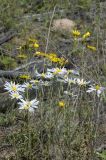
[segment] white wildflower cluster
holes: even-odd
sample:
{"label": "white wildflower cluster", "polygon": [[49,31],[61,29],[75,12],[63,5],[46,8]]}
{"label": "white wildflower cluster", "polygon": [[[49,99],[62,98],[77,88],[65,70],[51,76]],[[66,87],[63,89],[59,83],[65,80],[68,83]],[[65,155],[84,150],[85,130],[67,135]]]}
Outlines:
{"label": "white wildflower cluster", "polygon": [[[78,71],[76,70],[68,70],[65,68],[55,68],[49,69],[48,67],[47,72],[43,73],[38,73],[40,72],[36,71],[35,74],[36,79],[32,79],[27,82],[23,84],[15,84],[15,82],[6,82],[5,85],[4,84],[6,90],[8,91],[11,98],[11,99],[15,99],[14,98],[18,100],[19,109],[23,109],[28,110],[33,112],[36,107],[37,109],[39,102],[36,98],[30,101],[29,100],[24,98],[25,92],[32,89],[39,89],[39,87],[44,86],[50,86],[55,81],[62,83],[69,85],[67,86],[74,85],[79,86],[81,90],[84,86],[86,88],[86,92],[89,93],[94,92],[99,98],[101,94],[102,94],[105,89],[105,87],[102,87],[98,85],[93,84],[92,85],[90,81],[87,81],[82,78],[79,78],[80,75]],[[64,91],[65,94],[72,95],[71,91]]]}
{"label": "white wildflower cluster", "polygon": [[31,84],[29,83],[24,83],[23,85],[19,84],[21,85],[18,84],[15,84],[15,82],[6,82],[5,85],[4,84],[6,90],[8,91],[11,98],[12,99],[16,99],[18,100],[19,108],[20,109],[28,110],[32,112],[34,111],[34,109],[38,107],[39,100],[38,102],[36,98],[30,101],[27,99],[24,100],[24,95],[26,87],[27,88],[31,88]]}

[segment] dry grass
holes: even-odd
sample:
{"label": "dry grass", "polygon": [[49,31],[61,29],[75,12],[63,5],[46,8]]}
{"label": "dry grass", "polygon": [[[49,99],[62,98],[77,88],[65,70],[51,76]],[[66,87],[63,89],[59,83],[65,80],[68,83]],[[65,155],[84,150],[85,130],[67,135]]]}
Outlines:
{"label": "dry grass", "polygon": [[[86,88],[70,85],[63,84],[55,80],[51,86],[42,87],[34,93],[29,93],[32,99],[36,94],[36,96],[40,102],[38,108],[33,114],[19,111],[17,106],[9,112],[3,113],[0,114],[0,125],[5,128],[0,128],[0,144],[1,148],[0,149],[1,159],[10,160],[58,160],[99,160],[99,157],[105,157],[105,152],[103,148],[99,151],[97,150],[103,145],[105,146],[106,137],[105,136],[106,132],[105,107],[106,99],[105,92],[101,98],[99,98],[94,94],[90,95],[86,93]],[[94,4],[90,1],[86,3],[85,1],[80,1],[80,3],[76,3],[71,12],[70,11],[69,1],[66,1],[68,5],[60,3],[56,6],[64,10],[63,15],[54,13],[53,19],[58,19],[53,22],[57,32],[51,32],[51,16],[44,16],[43,21],[36,21],[36,19],[32,21],[27,20],[23,25],[17,25],[19,32],[18,38],[9,42],[13,49],[19,46],[21,42],[23,43],[30,38],[37,38],[40,45],[39,51],[56,52],[59,56],[63,56],[71,62],[67,67],[75,68],[79,68],[80,73],[80,77],[102,86],[106,86],[105,77],[106,66],[105,65],[105,41],[104,28],[105,24],[101,22],[101,17],[99,17],[100,12],[103,16],[104,14],[100,7],[100,2]],[[92,33],[90,39],[85,43],[82,42],[80,38],[76,42],[72,37],[71,30],[74,26],[75,22],[63,18],[68,16],[73,18],[73,14],[75,16],[75,20],[78,28],[81,32],[81,37],[88,30]],[[46,11],[50,12],[50,8],[52,10],[51,14],[56,3],[50,4],[45,0],[44,5],[39,12]],[[89,14],[90,23],[88,19],[84,21],[83,17],[76,15],[76,9],[79,13],[80,8],[82,13]],[[95,53],[86,47],[86,43],[90,45],[96,46],[97,49]],[[77,96],[67,95],[62,94],[65,89]],[[65,101],[65,106],[62,108],[58,106],[59,101]],[[71,32],[58,33],[60,27]],[[28,50],[27,54],[31,53],[30,58],[33,50]],[[8,46],[7,42],[3,47]],[[52,64],[47,61],[48,65]],[[26,53],[26,49],[22,51]],[[28,4],[23,1],[25,5]],[[33,12],[33,4],[32,7]],[[20,9],[24,9],[24,7]]]}

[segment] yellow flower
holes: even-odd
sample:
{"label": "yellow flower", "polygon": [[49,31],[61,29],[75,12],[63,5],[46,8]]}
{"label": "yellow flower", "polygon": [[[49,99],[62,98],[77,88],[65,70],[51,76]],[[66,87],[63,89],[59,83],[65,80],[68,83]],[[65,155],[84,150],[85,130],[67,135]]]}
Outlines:
{"label": "yellow flower", "polygon": [[77,30],[73,30],[72,32],[73,36],[77,37],[80,36],[80,32]]}
{"label": "yellow flower", "polygon": [[63,108],[65,106],[65,102],[63,101],[59,101],[58,106],[59,104],[59,107]]}
{"label": "yellow flower", "polygon": [[35,43],[33,44],[34,48],[39,48],[39,44],[37,43]]}
{"label": "yellow flower", "polygon": [[44,56],[45,58],[46,54],[45,53],[38,51],[33,55],[38,56]]}
{"label": "yellow flower", "polygon": [[23,75],[25,74],[18,76],[22,79],[27,79],[25,80],[31,79],[30,75]]}
{"label": "yellow flower", "polygon": [[88,38],[91,34],[90,32],[86,32],[82,37],[84,39]]}
{"label": "yellow flower", "polygon": [[58,62],[58,58],[56,57],[48,57],[50,56],[46,57],[52,62],[57,63]]}
{"label": "yellow flower", "polygon": [[96,51],[96,47],[88,45],[87,44],[87,48],[93,51]]}
{"label": "yellow flower", "polygon": [[55,53],[49,53],[49,54],[41,52],[37,52],[33,55],[38,56],[40,56],[45,57],[52,62],[57,63],[59,63],[61,66],[67,63],[67,62],[63,57],[59,58],[57,56]]}
{"label": "yellow flower", "polygon": [[49,55],[48,53],[48,58],[56,58],[58,56],[54,53],[50,53]]}
{"label": "yellow flower", "polygon": [[39,48],[38,40],[31,38],[29,38],[29,43],[28,41],[29,47]]}
{"label": "yellow flower", "polygon": [[18,57],[16,58],[26,59],[27,57],[28,56],[24,54],[20,54],[16,56]]}

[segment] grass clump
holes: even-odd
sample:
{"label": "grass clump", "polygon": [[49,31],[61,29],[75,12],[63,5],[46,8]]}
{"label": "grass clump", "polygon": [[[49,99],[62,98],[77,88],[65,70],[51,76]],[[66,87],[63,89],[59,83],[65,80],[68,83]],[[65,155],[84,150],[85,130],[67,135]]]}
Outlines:
{"label": "grass clump", "polygon": [[11,69],[16,67],[17,65],[16,59],[15,61],[13,58],[6,56],[0,56],[0,63],[1,67],[6,69],[10,68]]}

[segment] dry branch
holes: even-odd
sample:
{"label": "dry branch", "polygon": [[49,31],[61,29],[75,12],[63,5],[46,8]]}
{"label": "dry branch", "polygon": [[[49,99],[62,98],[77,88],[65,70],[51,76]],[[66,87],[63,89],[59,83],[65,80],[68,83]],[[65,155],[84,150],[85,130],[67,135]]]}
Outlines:
{"label": "dry branch", "polygon": [[20,75],[25,74],[29,74],[26,72],[22,72],[8,71],[0,70],[0,77],[11,79],[15,79],[19,77]]}
{"label": "dry branch", "polygon": [[4,36],[1,38],[0,39],[0,45],[8,41],[14,37],[14,35],[15,37],[17,33],[13,31],[10,31],[6,32]]}
{"label": "dry branch", "polygon": [[35,64],[35,65],[39,66],[44,62],[41,60],[36,60],[32,61],[28,63],[26,63],[26,64],[19,67],[13,70],[14,71],[18,71],[26,68],[30,66]]}

